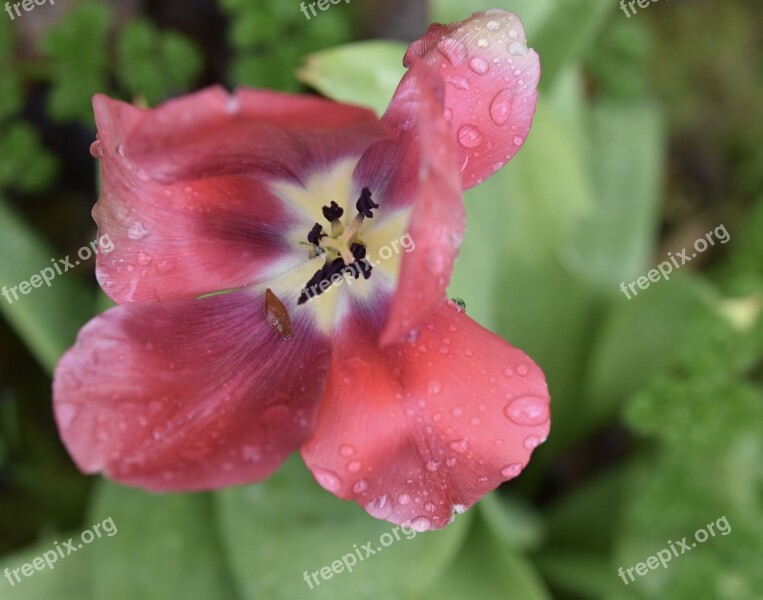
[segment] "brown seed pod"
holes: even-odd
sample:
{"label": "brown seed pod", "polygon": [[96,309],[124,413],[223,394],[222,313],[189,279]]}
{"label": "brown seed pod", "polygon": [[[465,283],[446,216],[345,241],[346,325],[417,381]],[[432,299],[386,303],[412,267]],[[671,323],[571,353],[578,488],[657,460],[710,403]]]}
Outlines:
{"label": "brown seed pod", "polygon": [[265,312],[266,318],[271,327],[284,339],[289,341],[293,336],[293,329],[290,317],[286,308],[277,296],[268,287],[265,294]]}

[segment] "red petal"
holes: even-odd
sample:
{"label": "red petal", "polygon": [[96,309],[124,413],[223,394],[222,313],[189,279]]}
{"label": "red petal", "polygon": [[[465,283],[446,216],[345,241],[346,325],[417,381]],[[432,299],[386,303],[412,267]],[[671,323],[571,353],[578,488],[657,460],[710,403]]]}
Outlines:
{"label": "red petal", "polygon": [[397,208],[413,204],[407,231],[416,247],[403,255],[396,295],[392,303],[387,326],[382,336],[382,344],[404,341],[443,300],[465,228],[465,214],[462,198],[462,186],[458,168],[458,158],[449,127],[443,117],[442,98],[442,83],[435,71],[418,61],[396,93],[397,101],[391,105],[384,121],[396,125],[398,139],[393,142],[382,142],[370,150],[363,158],[355,175],[356,185],[380,190],[377,198],[381,204],[380,216],[384,218]]}
{"label": "red petal", "polygon": [[80,333],[77,344],[61,358],[54,381],[54,408],[62,439],[80,469],[87,473],[101,472],[118,481],[152,490],[199,490],[258,481],[268,476],[313,430],[316,401],[321,395],[330,358],[327,339],[313,330],[307,319],[294,320],[294,338],[285,341],[267,322],[263,297],[246,291],[191,301],[122,305],[92,320]]}
{"label": "red petal", "polygon": [[[263,124],[266,114],[255,115],[267,92],[242,91],[233,97],[216,87],[148,111],[100,95],[93,99],[100,138],[93,146],[94,154],[102,158],[103,192],[93,212],[104,240],[98,260],[97,276],[104,289],[117,303],[187,298],[256,283],[274,274],[274,270],[284,271],[303,261],[304,256],[286,236],[301,217],[272,193],[265,183],[237,175],[218,175],[189,181],[160,183],[129,158],[134,151],[161,154],[151,165],[168,163],[177,167],[194,163],[200,170],[246,172],[242,165],[258,161],[260,171],[274,168],[279,145],[304,154],[304,168],[313,157],[327,160],[349,150],[361,152],[381,132],[381,126],[359,109],[347,107],[347,114],[331,103],[327,123],[350,128],[346,131],[316,131],[311,131],[296,113],[290,127],[306,126],[305,132],[277,129],[288,108],[272,108],[274,124]],[[262,134],[264,128],[269,130],[271,149],[267,156],[253,146],[264,144],[237,138],[247,133]],[[310,101],[288,98],[293,111],[319,108]],[[318,149],[298,146],[309,136],[312,144],[326,144]],[[339,147],[344,136],[356,135],[349,147]],[[239,102],[240,111],[233,115],[224,108]],[[301,167],[298,158],[286,157],[289,167]],[[357,132],[361,122],[367,130],[365,138]],[[230,152],[250,152],[246,160]],[[304,222],[303,227],[307,233],[313,222]],[[229,144],[228,152],[214,145]]]}
{"label": "red petal", "polygon": [[540,62],[536,52],[528,48],[524,29],[518,16],[499,9],[495,9],[482,13],[477,13],[466,21],[449,25],[433,24],[425,35],[410,46],[404,61],[408,67],[419,57],[435,68],[446,82],[445,113],[451,123],[458,142],[464,189],[471,188],[489,177],[511,159],[518,152],[528,134],[538,99],[537,87],[540,76]]}
{"label": "red petal", "polygon": [[370,145],[390,135],[370,110],[314,97],[292,95],[263,90],[241,89],[230,95],[221,87],[213,87],[165,103],[153,110],[147,111],[128,135],[125,145],[126,156],[153,177],[165,182],[200,178],[223,174],[239,174],[263,180],[280,179],[303,182],[307,176],[346,158],[360,157]]}
{"label": "red petal", "polygon": [[372,515],[401,525],[409,521],[418,529],[438,528],[448,524],[453,513],[466,509],[499,484],[514,477],[525,467],[534,448],[545,440],[549,432],[549,396],[543,372],[525,354],[488,331],[450,303],[440,306],[415,343],[379,349],[366,325],[373,320],[358,313],[337,341],[313,437],[302,447],[302,456],[320,484],[341,498],[354,499]]}

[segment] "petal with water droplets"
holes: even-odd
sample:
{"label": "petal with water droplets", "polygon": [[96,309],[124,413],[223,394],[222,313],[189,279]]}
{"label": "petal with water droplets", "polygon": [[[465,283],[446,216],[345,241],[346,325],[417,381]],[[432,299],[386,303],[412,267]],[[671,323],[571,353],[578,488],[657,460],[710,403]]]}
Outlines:
{"label": "petal with water droplets", "polygon": [[54,380],[54,408],[62,440],[80,469],[87,473],[101,472],[114,480],[152,490],[200,490],[253,482],[265,478],[310,435],[329,360],[328,340],[306,319],[295,320],[295,337],[285,341],[269,326],[262,308],[262,299],[247,291],[196,300],[123,305],[106,312],[82,328],[77,343],[59,362]]}
{"label": "petal with water droplets", "polygon": [[[342,478],[339,488],[330,490],[341,498],[354,499],[372,515],[399,524],[408,522],[420,530],[440,528],[502,482],[516,477],[528,462],[533,451],[548,435],[550,426],[548,389],[542,372],[528,356],[477,324],[454,305],[442,304],[422,328],[417,342],[379,348],[374,345],[373,316],[354,306],[352,319],[337,339],[325,392],[320,404],[314,436],[301,449],[306,463],[322,484],[325,472],[346,473],[345,460],[337,450],[336,439],[354,448],[353,459],[362,463],[362,468]],[[439,351],[445,347],[452,349],[447,354]]]}

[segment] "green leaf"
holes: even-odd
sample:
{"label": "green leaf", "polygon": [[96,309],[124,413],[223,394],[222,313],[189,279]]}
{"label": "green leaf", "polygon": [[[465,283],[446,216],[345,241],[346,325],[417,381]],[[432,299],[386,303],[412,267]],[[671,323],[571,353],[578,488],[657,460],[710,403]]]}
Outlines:
{"label": "green leaf", "polygon": [[[319,487],[298,456],[294,456],[277,473],[261,484],[225,490],[217,496],[225,545],[244,598],[273,600],[299,598],[323,599],[398,598],[423,590],[442,573],[456,553],[468,528],[470,514],[462,515],[442,530],[420,533],[374,519],[355,503],[340,500]],[[340,564],[344,556],[349,564],[356,559],[352,572],[331,572],[331,578],[326,580],[317,575],[318,585],[312,580],[312,590],[305,579],[324,568]],[[360,548],[368,543],[375,554],[366,557],[366,551]],[[362,559],[355,554],[356,547]]]}
{"label": "green leaf", "polygon": [[33,193],[43,190],[52,182],[57,170],[56,158],[44,148],[37,130],[25,122],[17,121],[9,124],[0,135],[0,157],[4,157],[0,164],[0,187],[14,188],[22,192]]}
{"label": "green leaf", "polygon": [[[89,577],[92,571],[92,560],[94,553],[92,548],[77,550],[76,554],[68,555],[63,542],[78,537],[80,533],[70,532],[46,538],[18,552],[4,556],[0,562],[0,594],[4,600],[49,600],[53,597],[57,600],[87,600],[91,597],[89,585]],[[42,569],[33,571],[29,577],[18,571],[20,582],[14,577],[13,570],[22,568],[26,564],[33,564],[34,559],[44,556],[47,551],[56,554],[57,543],[65,554],[64,559],[57,555],[54,563],[52,554],[48,554],[52,569],[44,561],[38,564]],[[7,568],[10,572],[11,582],[4,575]]]}
{"label": "green leaf", "polygon": [[543,535],[543,525],[538,514],[518,496],[505,496],[495,491],[481,499],[477,505],[479,512],[490,528],[491,532],[509,547],[519,550],[533,550],[539,546]]}
{"label": "green leaf", "polygon": [[95,524],[110,519],[114,526],[107,529],[118,532],[110,536],[105,535],[95,542],[98,547],[92,561],[93,597],[117,600],[165,600],[169,598],[182,598],[187,600],[234,599],[238,597],[226,568],[224,552],[218,537],[211,496],[206,494],[153,494],[116,485],[104,480],[99,483],[93,508],[87,522]]}
{"label": "green leaf", "polygon": [[541,89],[549,90],[566,66],[582,59],[588,52],[596,40],[608,14],[617,5],[609,0],[559,0],[555,9],[544,23],[538,34],[529,40],[541,58],[542,72]]}
{"label": "green leaf", "polygon": [[73,343],[78,329],[91,315],[91,299],[83,286],[66,273],[56,274],[49,287],[43,283],[39,289],[31,288],[29,295],[23,295],[19,289],[16,293],[18,300],[14,299],[11,289],[39,274],[43,269],[52,268],[51,260],[61,253],[53,249],[0,198],[0,285],[8,288],[11,301],[4,297],[0,297],[0,311],[46,370],[50,373],[61,354]]}
{"label": "green leaf", "polygon": [[594,202],[577,226],[574,238],[574,250],[567,254],[570,264],[579,274],[605,290],[614,292],[622,281],[631,282],[649,269],[658,226],[665,144],[661,120],[657,109],[650,105],[626,105],[603,103],[594,106],[591,116],[593,130],[590,145],[591,165],[596,193]]}
{"label": "green leaf", "polygon": [[41,45],[51,62],[51,79],[52,87],[49,100],[49,109],[52,116],[61,121],[77,120],[89,124],[93,123],[91,103],[92,94],[106,90],[108,58],[109,54],[105,49],[107,45],[107,36],[112,16],[109,7],[94,3],[81,5],[70,10],[43,39]]}
{"label": "green leaf", "polygon": [[482,600],[505,600],[509,599],[534,600],[546,600],[551,598],[540,577],[528,559],[520,553],[506,549],[490,534],[484,524],[478,523],[471,531],[460,553],[445,572],[420,600],[436,599],[441,600],[462,600],[466,598],[478,598]]}
{"label": "green leaf", "polygon": [[203,57],[195,45],[184,36],[175,32],[162,32],[147,20],[139,19],[128,24],[121,33],[117,47],[118,65],[117,74],[122,84],[134,95],[143,95],[150,104],[155,104],[170,96],[188,90],[198,76],[203,66]]}
{"label": "green leaf", "polygon": [[315,53],[308,56],[304,65],[297,74],[299,80],[327,96],[339,101],[371,107],[379,116],[384,113],[399,83],[406,71],[402,64],[407,45],[401,42],[385,41],[369,41],[351,44]]}

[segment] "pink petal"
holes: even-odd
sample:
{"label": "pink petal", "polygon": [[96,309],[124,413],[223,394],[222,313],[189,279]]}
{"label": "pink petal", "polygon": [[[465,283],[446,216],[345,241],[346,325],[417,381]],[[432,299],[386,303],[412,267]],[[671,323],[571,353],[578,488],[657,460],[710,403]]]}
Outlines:
{"label": "pink petal", "polygon": [[[211,88],[197,94],[165,104],[151,112],[99,95],[93,99],[100,139],[93,145],[93,153],[102,159],[102,195],[93,212],[102,236],[107,236],[98,259],[97,276],[104,289],[117,303],[187,298],[256,283],[303,261],[304,255],[286,235],[302,217],[276,197],[265,183],[242,175],[252,173],[243,167],[254,164],[262,177],[284,172],[275,162],[280,147],[304,155],[304,160],[291,156],[283,158],[290,167],[307,168],[311,159],[332,160],[349,151],[360,152],[383,131],[372,115],[358,109],[327,103],[327,122],[338,127],[349,126],[349,130],[327,131],[325,123],[311,129],[307,117],[298,112],[322,108],[311,101],[287,97],[286,107],[261,108],[267,92],[241,91],[231,97],[219,88]],[[175,167],[192,163],[210,175],[198,180],[158,182],[147,171],[128,157],[139,150],[156,154],[153,167],[165,160]],[[267,133],[270,151],[263,153],[259,135]],[[289,107],[295,112],[293,121],[282,124]],[[268,111],[274,113],[273,124],[264,124]],[[239,112],[227,112],[238,102]],[[243,139],[249,129],[255,139]],[[341,145],[345,137],[353,137],[349,144]],[[307,232],[313,222],[301,224]],[[240,175],[218,173],[239,171]],[[214,144],[227,144],[227,150]],[[309,113],[315,121],[317,112]]]}
{"label": "pink petal", "polygon": [[166,182],[194,179],[224,174],[238,174],[262,180],[286,179],[302,183],[308,175],[347,158],[360,157],[370,145],[390,135],[370,110],[309,96],[292,95],[269,91],[240,88],[232,95],[220,87],[211,87],[196,93],[169,101],[150,111],[146,111],[127,136],[125,143],[126,157],[154,178]]}
{"label": "pink petal", "polygon": [[443,85],[435,71],[418,60],[398,89],[396,102],[391,105],[384,122],[395,123],[398,137],[395,141],[379,143],[364,156],[355,175],[356,185],[378,190],[377,198],[381,205],[380,213],[382,217],[398,208],[413,205],[407,230],[417,248],[404,255],[395,295],[381,340],[383,344],[404,341],[443,300],[465,228],[465,215],[456,151],[449,127],[442,115]]}
{"label": "pink petal", "polygon": [[404,61],[408,67],[418,58],[435,68],[446,82],[445,115],[451,123],[458,144],[459,158],[465,190],[488,178],[509,161],[519,150],[526,140],[535,110],[538,96],[537,87],[540,76],[540,62],[536,52],[528,48],[524,29],[517,15],[498,9],[494,9],[483,13],[475,13],[469,20],[449,25],[433,24],[425,35],[410,46]]}
{"label": "pink petal", "polygon": [[308,319],[295,319],[293,339],[285,340],[267,323],[263,297],[246,291],[197,300],[121,305],[94,319],[81,331],[76,345],[65,354],[57,368],[53,385],[55,413],[61,436],[77,465],[85,473],[102,472],[114,480],[152,490],[200,490],[258,481],[268,476],[313,431],[316,403],[321,394],[330,360],[327,338],[314,330]]}
{"label": "pink petal", "polygon": [[463,511],[501,483],[517,476],[527,464],[534,448],[545,440],[550,430],[549,395],[543,373],[529,357],[476,323],[451,303],[439,307],[415,343],[379,349],[373,342],[373,332],[367,329],[372,316],[355,313],[335,345],[331,369],[319,410],[314,436],[301,449],[304,460],[322,486],[341,498],[356,500],[372,515],[401,525],[410,521],[416,529],[440,528],[447,524],[455,512]]}

